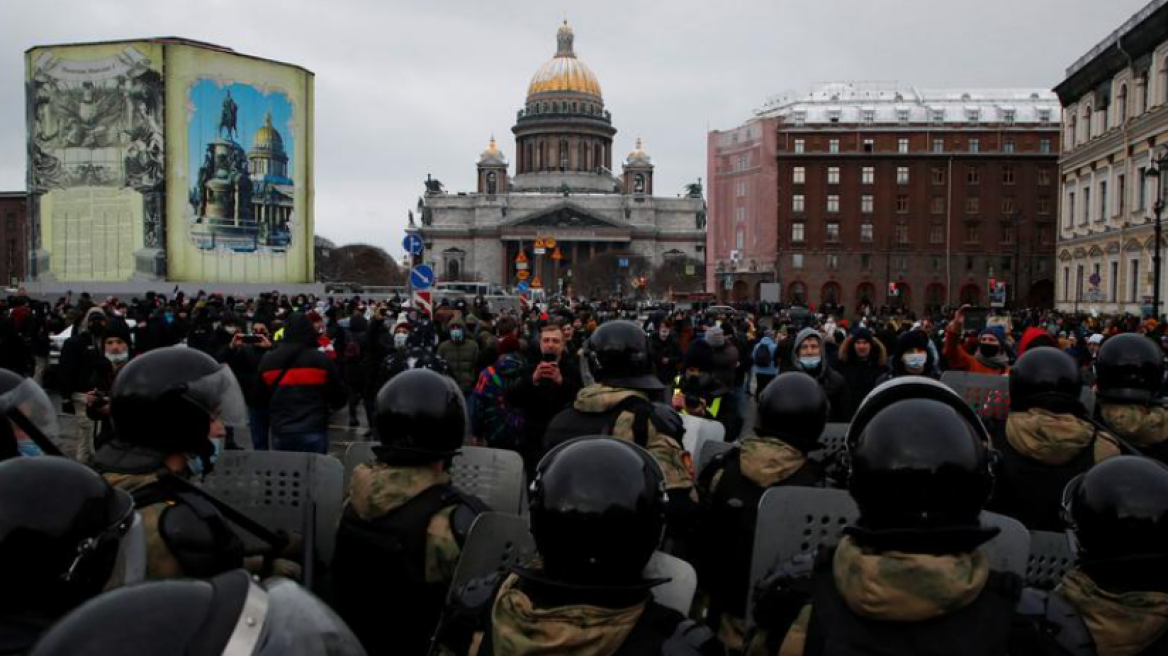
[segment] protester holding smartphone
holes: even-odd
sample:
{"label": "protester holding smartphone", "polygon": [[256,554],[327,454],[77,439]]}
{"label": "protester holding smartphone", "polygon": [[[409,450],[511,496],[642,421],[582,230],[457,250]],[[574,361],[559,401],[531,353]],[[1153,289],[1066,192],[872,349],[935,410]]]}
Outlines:
{"label": "protester holding smartphone", "polygon": [[520,449],[529,470],[533,469],[542,448],[543,436],[552,419],[571,404],[583,385],[579,370],[566,354],[562,318],[542,326],[539,330],[539,345],[538,360],[529,363],[519,382],[508,394],[507,403],[524,414],[524,436]]}
{"label": "protester holding smartphone", "polygon": [[219,351],[216,357],[218,361],[228,364],[236,377],[248,407],[250,432],[253,446],[256,450],[269,449],[268,430],[268,412],[263,402],[263,395],[259,394],[258,369],[263,356],[272,348],[267,324],[261,321],[253,321],[251,334],[246,334],[237,320],[233,318],[225,321],[225,328],[231,336],[231,342]]}

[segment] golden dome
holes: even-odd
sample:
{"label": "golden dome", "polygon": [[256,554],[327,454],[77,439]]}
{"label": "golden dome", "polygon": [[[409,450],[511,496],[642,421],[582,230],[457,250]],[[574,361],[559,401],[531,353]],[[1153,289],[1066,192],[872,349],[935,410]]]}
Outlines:
{"label": "golden dome", "polygon": [[537,70],[529,85],[528,97],[538,93],[557,92],[571,92],[594,95],[598,98],[602,96],[601,87],[597,78],[587,65],[577,59],[573,49],[574,34],[566,22],[558,29],[557,38],[558,47],[556,55]]}
{"label": "golden dome", "polygon": [[495,137],[492,135],[487,149],[480,155],[479,165],[506,165],[507,161],[505,156],[501,150],[497,146]]}
{"label": "golden dome", "polygon": [[626,166],[652,166],[652,162],[651,158],[643,148],[641,139],[639,136],[636,141],[635,149],[627,155]]}
{"label": "golden dome", "polygon": [[273,128],[271,114],[270,112],[266,115],[264,124],[255,133],[252,146],[253,150],[258,149],[264,149],[281,152],[284,151],[282,137],[277,129]]}

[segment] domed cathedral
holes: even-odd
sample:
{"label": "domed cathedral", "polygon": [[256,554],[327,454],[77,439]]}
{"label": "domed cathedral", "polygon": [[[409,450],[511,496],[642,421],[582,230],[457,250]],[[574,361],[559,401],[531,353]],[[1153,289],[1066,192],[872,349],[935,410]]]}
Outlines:
{"label": "domed cathedral", "polygon": [[654,196],[654,164],[641,139],[622,161],[620,175],[613,171],[614,138],[617,134],[597,76],[576,54],[574,32],[566,21],[557,29],[555,55],[536,70],[528,85],[525,100],[513,127],[515,171],[510,175],[510,163],[493,136],[477,161],[477,184],[474,193],[448,193],[441,182],[429,176],[417,207],[426,249],[423,259],[434,267],[440,281],[471,280],[541,289],[548,293],[609,294],[584,278],[593,267],[583,266],[602,256],[612,259],[613,268],[639,269],[639,276],[669,260],[685,262],[684,270],[694,269],[698,286],[705,258],[705,206],[699,181],[668,197]]}

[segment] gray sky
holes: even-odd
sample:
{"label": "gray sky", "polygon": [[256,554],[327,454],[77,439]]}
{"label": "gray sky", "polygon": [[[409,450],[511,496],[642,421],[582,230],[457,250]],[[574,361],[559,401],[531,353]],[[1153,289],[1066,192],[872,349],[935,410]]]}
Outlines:
{"label": "gray sky", "polygon": [[298,64],[316,72],[316,233],[342,243],[365,241],[399,251],[407,210],[414,206],[428,172],[444,182],[449,191],[473,190],[476,160],[493,132],[509,159],[515,160],[511,128],[533,72],[555,53],[555,32],[565,15],[576,32],[576,53],[598,75],[618,132],[614,152],[622,159],[640,135],[657,165],[657,193],[670,196],[705,172],[705,132],[740,124],[768,95],[828,80],[898,81],[925,87],[1052,87],[1060,81],[1065,68],[1144,5],[1146,0],[647,0],[643,1],[485,0],[201,0],[0,0],[0,191],[25,188],[23,51],[32,45],[171,35],[212,42],[249,54]]}

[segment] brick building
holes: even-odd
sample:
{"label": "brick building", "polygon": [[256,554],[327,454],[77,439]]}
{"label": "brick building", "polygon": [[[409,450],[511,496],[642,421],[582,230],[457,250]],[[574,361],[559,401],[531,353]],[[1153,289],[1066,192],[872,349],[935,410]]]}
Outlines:
{"label": "brick building", "polygon": [[21,192],[0,192],[0,281],[5,285],[12,285],[26,278],[29,257],[28,244],[27,193]]}
{"label": "brick building", "polygon": [[[1052,92],[1041,90],[923,90],[879,84],[827,84],[801,95],[776,98],[758,111],[755,119],[731,132],[710,135],[720,150],[711,149],[709,276],[728,298],[757,298],[757,281],[749,281],[751,258],[751,247],[761,251],[768,234],[773,235],[768,275],[781,286],[783,301],[840,305],[850,314],[865,304],[901,306],[920,312],[950,303],[988,304],[989,280],[1005,281],[1008,301],[1033,306],[1051,305],[1054,297],[1054,251],[1058,196],[1059,103]],[[758,141],[753,151],[732,148],[736,131],[740,142]],[[736,253],[729,244],[749,246]]]}

